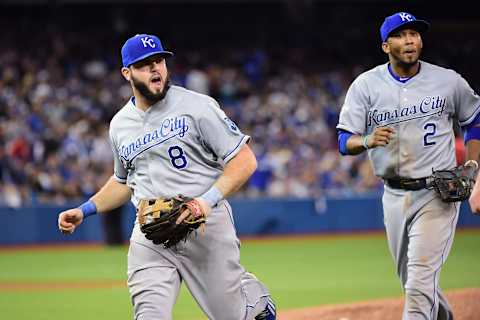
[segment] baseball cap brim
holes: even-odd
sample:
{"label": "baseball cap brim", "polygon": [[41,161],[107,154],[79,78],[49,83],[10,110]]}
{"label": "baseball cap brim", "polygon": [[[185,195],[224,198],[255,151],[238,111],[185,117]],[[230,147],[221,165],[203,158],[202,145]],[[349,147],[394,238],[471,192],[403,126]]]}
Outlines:
{"label": "baseball cap brim", "polygon": [[150,52],[144,55],[143,55],[132,61],[131,61],[127,67],[138,62],[147,58],[154,55],[158,55],[156,54],[163,56],[164,58],[168,58],[173,56],[174,55],[173,52],[167,51],[156,51],[154,52]]}
{"label": "baseball cap brim", "polygon": [[417,20],[413,21],[408,21],[400,25],[394,29],[389,32],[388,36],[394,32],[407,28],[411,28],[421,33],[428,31],[430,27],[430,23],[424,20]]}

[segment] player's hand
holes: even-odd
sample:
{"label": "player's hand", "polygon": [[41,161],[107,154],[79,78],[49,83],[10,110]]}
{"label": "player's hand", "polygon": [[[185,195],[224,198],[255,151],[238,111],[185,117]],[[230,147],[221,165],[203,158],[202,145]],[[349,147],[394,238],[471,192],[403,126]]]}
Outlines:
{"label": "player's hand", "polygon": [[480,187],[478,179],[478,177],[477,176],[477,181],[469,198],[469,202],[471,210],[474,214],[480,215]]}
{"label": "player's hand", "polygon": [[[205,216],[209,215],[212,209],[207,202],[203,199],[199,197],[194,199],[198,204],[199,206],[198,210],[202,210],[201,211]],[[176,220],[176,224],[179,224],[192,213],[190,209],[185,209],[182,213]],[[192,214],[196,215],[201,214],[197,212]]]}
{"label": "player's hand", "polygon": [[64,234],[72,234],[77,226],[81,224],[83,220],[83,215],[82,211],[78,208],[74,208],[66,211],[61,212],[58,217],[58,227],[60,231]]}
{"label": "player's hand", "polygon": [[470,196],[469,201],[470,207],[472,212],[477,215],[480,215],[480,193],[478,192],[473,192]]}
{"label": "player's hand", "polygon": [[467,160],[464,165],[466,168],[467,166],[473,168],[473,170],[478,170],[479,166],[478,162],[475,160]]}
{"label": "player's hand", "polygon": [[389,127],[377,127],[369,136],[368,134],[367,142],[368,148],[375,148],[380,146],[384,146],[388,145],[392,138],[395,132],[393,128]]}
{"label": "player's hand", "polygon": [[[469,198],[469,202],[471,210],[474,214],[480,215],[480,186],[478,181],[479,177],[477,175],[477,183],[475,183],[474,187],[471,194]],[[473,170],[477,170],[478,168],[478,162],[474,160],[468,160],[464,165],[464,166],[473,168]]]}

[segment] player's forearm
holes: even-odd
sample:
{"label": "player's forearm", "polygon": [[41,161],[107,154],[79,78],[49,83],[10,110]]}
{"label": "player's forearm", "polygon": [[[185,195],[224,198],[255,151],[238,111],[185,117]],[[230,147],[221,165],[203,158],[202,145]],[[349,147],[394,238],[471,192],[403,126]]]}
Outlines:
{"label": "player's forearm", "polygon": [[473,139],[466,142],[466,156],[467,160],[471,160],[480,161],[480,140]]}
{"label": "player's forearm", "polygon": [[349,155],[357,155],[365,151],[366,149],[364,145],[364,137],[359,135],[353,135],[347,140],[346,147],[347,145],[347,150]]}
{"label": "player's forearm", "polygon": [[98,212],[100,213],[109,211],[119,207],[125,203],[130,199],[131,195],[131,189],[125,184],[120,183],[112,176],[106,183],[91,199],[94,203]]}
{"label": "player's forearm", "polygon": [[238,154],[227,163],[223,173],[214,185],[222,193],[223,197],[227,197],[239,189],[250,177],[257,168],[257,162],[254,154],[248,145],[244,145]]}
{"label": "player's forearm", "polygon": [[395,131],[392,127],[383,126],[385,127],[376,127],[372,133],[363,136],[359,135],[351,135],[346,142],[346,146],[342,147],[342,151],[345,147],[348,155],[355,155],[359,154],[368,149],[387,146],[392,138],[394,137]]}

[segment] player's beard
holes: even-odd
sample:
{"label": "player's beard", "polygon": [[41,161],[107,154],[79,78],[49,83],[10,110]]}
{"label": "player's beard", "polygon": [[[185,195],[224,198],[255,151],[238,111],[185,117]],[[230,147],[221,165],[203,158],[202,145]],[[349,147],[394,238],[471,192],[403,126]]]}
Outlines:
{"label": "player's beard", "polygon": [[164,82],[164,86],[160,92],[156,93],[149,89],[147,84],[137,79],[132,75],[131,77],[132,81],[132,83],[135,88],[145,99],[150,104],[148,105],[152,105],[164,99],[170,87],[170,76],[168,72],[167,73],[166,78]]}
{"label": "player's beard", "polygon": [[416,50],[417,50],[416,56],[412,59],[408,59],[405,57],[403,57],[401,53],[396,52],[392,52],[393,57],[396,61],[398,66],[399,66],[405,69],[409,69],[413,67],[418,63],[421,53],[421,48],[417,48]]}

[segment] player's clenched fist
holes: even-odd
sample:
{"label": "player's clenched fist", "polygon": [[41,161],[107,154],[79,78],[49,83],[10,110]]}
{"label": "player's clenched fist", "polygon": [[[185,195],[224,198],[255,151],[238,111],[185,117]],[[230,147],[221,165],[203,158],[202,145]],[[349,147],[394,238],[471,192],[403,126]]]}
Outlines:
{"label": "player's clenched fist", "polygon": [[389,127],[377,127],[372,133],[364,137],[364,146],[368,149],[374,148],[380,146],[384,146],[388,145],[394,134],[395,133],[393,128]]}
{"label": "player's clenched fist", "polygon": [[78,225],[82,223],[84,215],[80,208],[76,208],[65,211],[61,212],[58,217],[58,226],[60,231],[65,234],[69,234],[73,233],[75,229]]}

